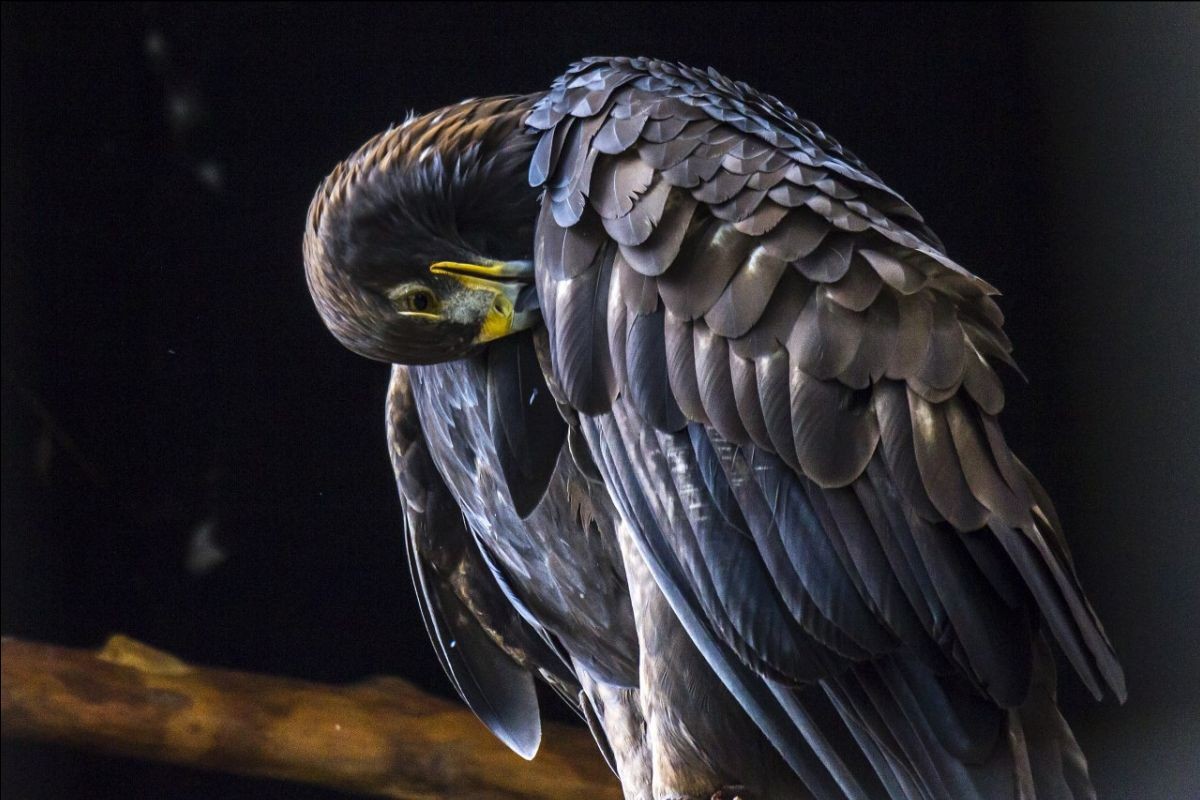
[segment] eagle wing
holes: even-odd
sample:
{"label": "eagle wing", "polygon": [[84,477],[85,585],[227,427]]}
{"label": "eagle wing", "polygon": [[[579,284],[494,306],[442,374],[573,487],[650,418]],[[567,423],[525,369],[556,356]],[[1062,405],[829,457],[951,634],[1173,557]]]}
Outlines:
{"label": "eagle wing", "polygon": [[394,366],[388,397],[387,410],[389,448],[404,512],[406,550],[423,621],[447,676],[466,704],[494,734],[520,755],[532,759],[541,739],[541,722],[533,674],[540,674],[572,704],[579,691],[574,674],[547,642],[545,635],[520,616],[499,582],[501,578],[467,527],[460,508],[434,464],[424,435],[406,367]]}
{"label": "eagle wing", "polygon": [[[559,79],[526,120],[541,135],[530,168],[530,182],[545,188],[534,246],[538,293],[549,334],[551,371],[561,398],[582,414],[594,459],[663,592],[714,668],[817,796],[865,796],[849,753],[822,733],[821,714],[838,716],[893,796],[971,796],[982,777],[963,765],[986,761],[1008,710],[1027,702],[1041,659],[1041,629],[1050,632],[1092,693],[1125,695],[1121,668],[1079,586],[1050,500],[1007,447],[997,420],[1005,399],[994,365],[1013,362],[992,287],[951,260],[917,213],[851,154],[777,100],[716,74],[644,59],[595,59],[580,63]],[[803,688],[820,686],[824,700]]]}

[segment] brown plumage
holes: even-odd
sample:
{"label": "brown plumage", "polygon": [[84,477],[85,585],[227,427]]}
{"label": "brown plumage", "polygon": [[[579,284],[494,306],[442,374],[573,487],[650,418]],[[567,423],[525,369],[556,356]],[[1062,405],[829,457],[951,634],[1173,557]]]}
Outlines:
{"label": "brown plumage", "polygon": [[[327,323],[350,347],[385,360],[434,365],[410,370],[417,392],[411,406],[425,428],[440,485],[465,512],[472,543],[493,574],[460,590],[466,606],[518,608],[519,637],[474,612],[454,624],[482,626],[502,651],[573,698],[632,797],[702,796],[740,785],[752,796],[942,798],[1079,798],[1092,796],[1082,756],[1055,706],[1050,640],[1057,643],[1091,691],[1125,696],[1121,667],[1081,591],[1047,495],[1008,449],[996,418],[1005,400],[995,364],[1013,364],[993,288],[953,261],[916,211],[835,141],[775,99],[719,75],[644,58],[577,63],[542,96],[474,101],[419,119],[373,140],[329,178],[314,201],[305,248],[311,288]],[[418,275],[432,262],[529,258],[543,326],[480,349],[476,329],[412,330],[369,308],[363,296]],[[524,752],[533,736],[537,701],[458,679],[463,696],[498,733]],[[588,497],[589,515],[564,528],[573,497]],[[570,592],[579,580],[609,575],[600,594]],[[402,492],[411,517],[418,493],[398,463]],[[479,494],[494,474],[508,495]],[[449,635],[433,613],[434,643]],[[489,413],[462,416],[483,401]],[[608,637],[591,635],[621,619]]]}
{"label": "brown plumage", "polygon": [[530,258],[537,194],[524,181],[535,140],[519,127],[534,98],[514,96],[465,101],[432,115],[413,117],[373,137],[342,163],[322,182],[310,205],[304,242],[304,257],[309,288],[324,322],[349,349],[376,360],[431,363],[463,355],[477,331],[466,319],[429,326],[402,323],[395,318],[386,291],[407,279],[435,280],[447,292],[455,288],[450,281],[429,278],[428,267],[436,261],[472,262],[483,258]]}

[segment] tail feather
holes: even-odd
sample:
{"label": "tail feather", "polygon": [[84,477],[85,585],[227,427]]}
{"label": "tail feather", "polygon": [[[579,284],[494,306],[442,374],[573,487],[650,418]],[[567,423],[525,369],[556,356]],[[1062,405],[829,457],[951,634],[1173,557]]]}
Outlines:
{"label": "tail feather", "polygon": [[1036,642],[1033,680],[1029,697],[1021,707],[1010,712],[1012,729],[1019,729],[1023,734],[1034,797],[1040,800],[1095,800],[1096,794],[1088,775],[1087,762],[1073,734],[1058,708],[1056,701],[1056,676],[1055,665],[1048,644],[1039,636]]}
{"label": "tail feather", "polygon": [[822,683],[827,696],[890,796],[899,800],[933,800],[950,797],[960,800],[1094,800],[1095,794],[1088,777],[1086,762],[1071,731],[1055,705],[1055,664],[1043,636],[1037,635],[1034,652],[1034,679],[1028,696],[1021,705],[1007,711],[974,694],[973,688],[956,678],[940,678],[897,656],[855,666]]}
{"label": "tail feather", "polygon": [[907,727],[894,717],[890,718],[879,710],[855,675],[847,673],[822,682],[831,701],[860,745],[865,742],[864,751],[868,752],[873,767],[882,780],[886,776],[892,777],[889,787],[891,797],[897,800],[936,800],[937,796],[912,761],[904,755],[901,739],[907,733]]}

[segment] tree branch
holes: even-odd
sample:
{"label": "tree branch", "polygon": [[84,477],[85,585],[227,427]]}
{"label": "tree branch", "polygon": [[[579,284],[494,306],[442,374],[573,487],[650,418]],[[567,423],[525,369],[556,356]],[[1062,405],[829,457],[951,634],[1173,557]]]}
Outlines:
{"label": "tree branch", "polygon": [[507,750],[463,707],[426,694],[399,678],[376,678],[350,686],[329,686],[282,678],[190,666],[172,656],[118,634],[97,652],[4,639],[0,656],[0,730],[4,736],[37,739],[103,752],[218,770],[304,782],[354,792],[406,799],[440,797],[479,800],[547,800],[573,796],[617,800],[621,792],[586,731],[556,724],[545,725],[541,752],[529,763]]}

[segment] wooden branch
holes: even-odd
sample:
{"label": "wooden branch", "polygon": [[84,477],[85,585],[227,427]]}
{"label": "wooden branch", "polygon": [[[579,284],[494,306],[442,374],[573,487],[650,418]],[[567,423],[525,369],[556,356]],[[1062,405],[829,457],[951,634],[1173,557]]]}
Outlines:
{"label": "wooden branch", "polygon": [[398,678],[376,678],[351,686],[327,686],[289,679],[190,666],[170,655],[122,636],[113,636],[99,653],[6,639],[1,643],[0,726],[3,736],[38,739],[108,753],[238,773],[299,781],[353,792],[408,799],[440,797],[479,800],[546,800],[571,797],[619,800],[620,790],[586,731],[556,724],[546,724],[540,754],[530,763],[509,751],[464,707],[426,694]]}

